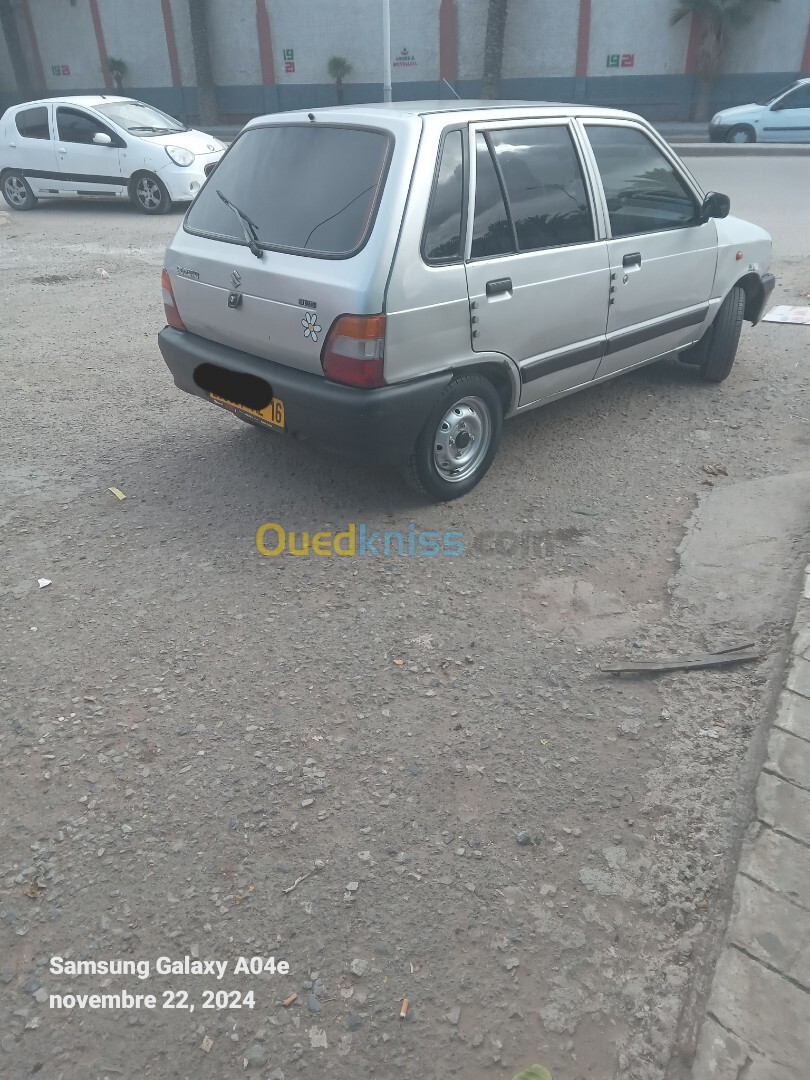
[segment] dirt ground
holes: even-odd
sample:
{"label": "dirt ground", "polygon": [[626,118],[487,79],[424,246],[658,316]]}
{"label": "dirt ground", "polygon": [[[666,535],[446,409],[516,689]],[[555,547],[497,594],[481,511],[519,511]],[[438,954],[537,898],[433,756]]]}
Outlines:
{"label": "dirt ground", "polygon": [[[451,505],[425,506],[388,470],[361,467],[250,427],[176,390],[157,350],[162,253],[180,215],[147,220],[126,206],[45,205],[0,224],[2,492],[0,731],[0,1074],[10,1079],[187,1078],[328,1076],[336,1080],[509,1076],[538,1061],[558,1080],[673,1080],[687,1075],[698,1013],[726,916],[730,881],[745,824],[808,541],[810,416],[808,328],[770,324],[745,328],[735,372],[721,387],[702,384],[693,370],[668,361],[509,422],[496,466],[471,496]],[[296,531],[345,528],[462,531],[466,551],[460,556],[261,557],[254,546],[257,527],[272,520]],[[606,676],[599,664],[743,642],[762,646],[761,664],[640,678]],[[750,214],[776,234],[804,195],[792,168],[761,158],[734,175]],[[776,303],[805,303],[810,286],[795,230],[775,255]],[[50,1008],[51,996],[126,991],[157,996],[156,1009]],[[149,977],[53,973],[53,958],[148,961]],[[156,974],[158,957],[229,961],[226,974]],[[290,973],[235,974],[240,956],[286,960]],[[205,1007],[206,991],[254,992],[254,1008]],[[186,991],[188,1008],[164,1008],[164,991]]]}

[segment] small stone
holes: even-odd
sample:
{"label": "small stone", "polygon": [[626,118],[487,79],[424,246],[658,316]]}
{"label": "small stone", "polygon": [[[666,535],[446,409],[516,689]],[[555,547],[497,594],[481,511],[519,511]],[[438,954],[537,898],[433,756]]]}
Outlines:
{"label": "small stone", "polygon": [[362,959],[356,958],[351,961],[350,969],[353,975],[361,978],[367,971],[369,966],[369,962]]}
{"label": "small stone", "polygon": [[310,798],[302,800],[301,804],[302,808],[306,808],[314,804],[315,799]]}
{"label": "small stone", "polygon": [[316,1015],[320,1013],[322,1008],[321,1004],[317,997],[314,993],[309,993],[307,999],[307,1008],[310,1014]]}
{"label": "small stone", "polygon": [[346,886],[346,891],[351,893],[356,892],[359,888],[359,881],[350,881]]}
{"label": "small stone", "polygon": [[267,1076],[266,1080],[285,1080],[285,1075],[283,1071],[276,1069]]}
{"label": "small stone", "polygon": [[37,978],[32,976],[24,983],[23,988],[26,993],[33,994],[40,988],[41,984]]}
{"label": "small stone", "polygon": [[310,1043],[312,1048],[328,1048],[328,1044],[326,1031],[323,1028],[313,1027],[309,1031]]}
{"label": "small stone", "polygon": [[523,846],[529,846],[532,842],[531,836],[529,832],[524,830],[519,830],[516,834],[515,838],[518,845]]}
{"label": "small stone", "polygon": [[693,943],[689,938],[682,936],[676,943],[676,947],[678,952],[682,957],[686,958],[690,957],[693,951]]}
{"label": "small stone", "polygon": [[472,1047],[477,1048],[481,1046],[483,1042],[484,1038],[483,1034],[481,1032],[477,1032],[474,1036],[472,1040]]}
{"label": "small stone", "polygon": [[372,858],[371,852],[369,850],[365,850],[358,853],[358,857],[361,861],[366,862],[371,862]]}
{"label": "small stone", "polygon": [[460,1018],[460,1006],[454,1006],[445,1014],[448,1021],[452,1026],[457,1026]]}
{"label": "small stone", "polygon": [[262,1068],[266,1062],[266,1052],[260,1044],[257,1043],[250,1046],[245,1052],[243,1060],[244,1068]]}
{"label": "small stone", "polygon": [[33,995],[34,999],[40,1004],[44,1004],[48,999],[48,991],[44,988],[40,987]]}
{"label": "small stone", "polygon": [[357,1030],[362,1024],[362,1018],[357,1014],[353,1013],[349,1013],[346,1018],[345,1023],[346,1028],[351,1031]]}
{"label": "small stone", "polygon": [[126,834],[132,833],[132,827],[128,824],[121,824],[121,831]]}
{"label": "small stone", "polygon": [[516,957],[508,957],[504,963],[504,967],[508,970],[512,970],[519,966],[520,960]]}
{"label": "small stone", "polygon": [[17,1041],[15,1034],[10,1033],[0,1037],[0,1047],[4,1052],[9,1053],[13,1050]]}

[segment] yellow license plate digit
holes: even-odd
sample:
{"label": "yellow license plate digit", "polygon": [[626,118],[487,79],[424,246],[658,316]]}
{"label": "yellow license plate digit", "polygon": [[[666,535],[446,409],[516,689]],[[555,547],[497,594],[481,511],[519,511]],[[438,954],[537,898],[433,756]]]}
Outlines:
{"label": "yellow license plate digit", "polygon": [[272,398],[268,405],[260,410],[255,410],[212,393],[210,398],[231,411],[241,412],[255,417],[278,428],[285,428],[285,412],[283,402],[277,398]]}

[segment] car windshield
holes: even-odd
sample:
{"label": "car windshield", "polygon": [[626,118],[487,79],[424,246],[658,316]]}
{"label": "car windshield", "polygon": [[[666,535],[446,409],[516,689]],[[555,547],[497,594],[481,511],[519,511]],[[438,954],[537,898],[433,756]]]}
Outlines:
{"label": "car windshield", "polygon": [[185,222],[187,230],[238,243],[245,243],[242,215],[251,220],[259,245],[322,257],[346,257],[360,249],[369,231],[380,192],[390,144],[388,135],[380,131],[318,123],[258,127],[245,131],[232,146],[194,202]]}
{"label": "car windshield", "polygon": [[96,106],[96,110],[104,115],[115,124],[133,134],[145,136],[180,132],[188,129],[177,120],[146,104],[134,101],[124,101],[107,103]]}
{"label": "car windshield", "polygon": [[776,93],[765,99],[755,103],[766,107],[767,106],[772,104],[779,98],[790,90],[799,85],[799,82],[793,82],[783,87]]}

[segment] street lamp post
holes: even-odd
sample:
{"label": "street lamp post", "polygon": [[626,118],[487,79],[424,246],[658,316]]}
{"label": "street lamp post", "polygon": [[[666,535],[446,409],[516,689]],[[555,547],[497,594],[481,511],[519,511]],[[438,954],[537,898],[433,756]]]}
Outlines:
{"label": "street lamp post", "polygon": [[383,70],[384,74],[383,85],[383,102],[391,102],[392,98],[391,73],[390,30],[390,11],[389,0],[382,0],[383,12]]}

